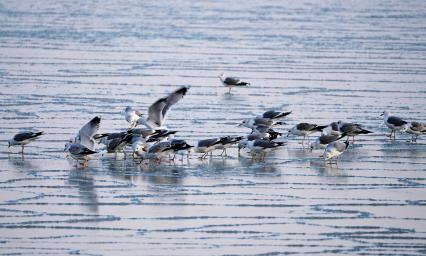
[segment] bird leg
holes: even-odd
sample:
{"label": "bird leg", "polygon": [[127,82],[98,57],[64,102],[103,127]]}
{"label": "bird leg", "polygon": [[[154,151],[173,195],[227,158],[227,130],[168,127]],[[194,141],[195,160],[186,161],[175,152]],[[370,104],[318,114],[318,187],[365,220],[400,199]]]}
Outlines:
{"label": "bird leg", "polygon": [[21,152],[23,155],[24,151],[24,145],[22,145],[22,149]]}
{"label": "bird leg", "polygon": [[228,95],[229,94],[231,94],[231,91],[232,87],[229,87]]}

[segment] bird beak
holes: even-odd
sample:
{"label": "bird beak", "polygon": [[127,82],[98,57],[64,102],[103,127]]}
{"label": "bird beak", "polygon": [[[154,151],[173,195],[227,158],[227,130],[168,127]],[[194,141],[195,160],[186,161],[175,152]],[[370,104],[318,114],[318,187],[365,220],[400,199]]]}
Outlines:
{"label": "bird beak", "polygon": [[383,113],[379,116],[383,116],[385,114]]}
{"label": "bird beak", "polygon": [[289,131],[286,137],[289,137],[290,133]]}
{"label": "bird beak", "polygon": [[239,127],[243,126],[243,123],[240,123],[236,126]]}

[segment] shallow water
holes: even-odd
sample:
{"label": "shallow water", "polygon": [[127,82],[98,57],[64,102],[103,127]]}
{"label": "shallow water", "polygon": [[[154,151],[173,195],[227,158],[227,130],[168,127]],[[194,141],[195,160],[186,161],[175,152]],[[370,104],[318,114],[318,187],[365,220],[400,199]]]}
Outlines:
{"label": "shallow water", "polygon": [[[405,142],[410,136],[398,134],[395,142],[384,136],[388,131],[379,115],[385,108],[407,120],[425,121],[426,76],[426,4],[422,1],[238,1],[226,2],[204,1],[4,1],[0,3],[0,99],[1,107],[0,150],[0,255],[55,254],[110,255],[280,255],[284,254],[353,255],[426,255],[426,143],[423,137],[415,144]],[[214,157],[201,162],[194,154],[188,161],[148,166],[129,160],[115,160],[110,157],[94,161],[85,169],[76,169],[63,155],[64,144],[86,122],[96,115],[102,115],[101,132],[121,130],[128,126],[120,113],[128,104],[146,111],[152,102],[182,85],[191,85],[189,92],[168,114],[167,127],[180,131],[177,136],[193,142],[199,139],[232,134],[246,134],[248,129],[236,126],[244,118],[271,109],[293,112],[280,132],[301,121],[325,124],[338,120],[358,122],[376,133],[361,137],[342,157],[337,167],[326,166],[319,157],[321,152],[310,153],[302,149],[295,138],[284,139],[289,145],[267,156],[265,163],[250,160],[245,154],[238,159],[236,149],[231,149],[228,158]],[[45,130],[46,135],[28,146],[24,158],[17,154],[19,148],[8,149],[4,142],[18,131],[29,129]],[[222,72],[241,77],[253,83],[250,87],[235,90],[227,96],[216,75]]]}

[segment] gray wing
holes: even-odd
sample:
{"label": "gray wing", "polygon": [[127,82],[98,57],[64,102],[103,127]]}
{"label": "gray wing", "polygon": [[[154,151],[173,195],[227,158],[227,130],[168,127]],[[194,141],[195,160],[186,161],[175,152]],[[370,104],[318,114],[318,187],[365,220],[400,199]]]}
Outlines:
{"label": "gray wing", "polygon": [[228,84],[229,85],[237,85],[242,81],[238,78],[232,77],[226,77],[224,81],[224,83]]}
{"label": "gray wing", "polygon": [[161,142],[153,145],[149,148],[148,153],[155,153],[160,152],[170,147],[171,145],[171,143],[169,142]]}
{"label": "gray wing", "polygon": [[304,123],[300,123],[296,126],[298,130],[303,131],[309,131],[318,126],[315,124]]}
{"label": "gray wing", "polygon": [[340,131],[346,133],[351,133],[359,131],[362,129],[360,125],[358,124],[350,123],[346,123],[344,124],[340,127]]}
{"label": "gray wing", "polygon": [[78,156],[83,156],[97,153],[97,152],[92,150],[88,148],[83,145],[79,144],[74,144],[70,146],[69,149],[68,149],[71,154]]}
{"label": "gray wing", "polygon": [[253,146],[257,147],[268,148],[273,148],[275,144],[273,144],[275,143],[270,141],[264,140],[256,140],[253,142]]}
{"label": "gray wing", "polygon": [[25,133],[20,133],[15,135],[13,139],[18,142],[24,141],[30,139],[35,138],[43,134],[43,132],[36,132],[38,133],[30,132],[23,132]]}
{"label": "gray wing", "polygon": [[256,128],[252,130],[255,131],[259,133],[264,133],[268,132],[270,128],[266,126],[262,125],[259,125],[255,127]]}
{"label": "gray wing", "polygon": [[335,141],[339,138],[339,136],[333,135],[322,135],[318,138],[320,143],[324,145],[327,144],[331,143]]}
{"label": "gray wing", "polygon": [[150,129],[140,128],[135,128],[128,131],[132,134],[133,134],[141,136],[144,138],[145,138],[154,133],[154,130]]}
{"label": "gray wing", "polygon": [[267,111],[263,114],[263,118],[267,118],[272,119],[279,115],[280,113],[280,112],[272,110],[268,111]]}
{"label": "gray wing", "polygon": [[393,125],[397,126],[401,126],[407,124],[407,122],[398,117],[394,116],[392,116],[388,118],[387,122]]}
{"label": "gray wing", "polygon": [[161,98],[155,102],[149,107],[148,113],[149,117],[149,120],[159,126],[161,126],[163,122],[163,110],[167,104],[167,98]]}
{"label": "gray wing", "polygon": [[198,147],[209,147],[214,145],[215,143],[219,141],[219,139],[215,138],[211,139],[200,140],[198,143]]}
{"label": "gray wing", "polygon": [[168,96],[166,100],[166,104],[162,111],[163,120],[165,117],[167,112],[170,108],[172,106],[182,99],[185,94],[187,93],[188,89],[187,87],[181,87],[181,88],[175,91]]}
{"label": "gray wing", "polygon": [[77,139],[80,144],[90,149],[94,149],[94,144],[93,137],[99,129],[99,127],[101,119],[100,117],[96,116],[86,124],[80,129],[78,135],[78,139]]}
{"label": "gray wing", "polygon": [[272,125],[273,123],[270,119],[264,118],[256,117],[254,121],[255,121],[255,125],[261,125],[268,126],[268,127]]}

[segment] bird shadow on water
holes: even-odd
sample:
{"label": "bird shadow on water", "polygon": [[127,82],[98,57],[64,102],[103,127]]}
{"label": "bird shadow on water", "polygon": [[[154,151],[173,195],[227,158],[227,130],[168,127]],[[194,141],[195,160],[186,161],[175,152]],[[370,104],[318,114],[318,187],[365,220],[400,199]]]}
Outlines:
{"label": "bird shadow on water", "polygon": [[69,171],[67,182],[70,185],[77,188],[83,205],[87,206],[88,209],[92,212],[97,213],[99,204],[96,190],[95,189],[95,183],[93,175],[89,174],[89,170],[75,170],[70,172]]}
{"label": "bird shadow on water", "polygon": [[8,156],[8,161],[16,170],[23,171],[30,171],[39,170],[40,168],[38,164],[36,164],[36,162],[31,159],[25,158],[25,156],[20,154],[14,154]]}

